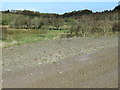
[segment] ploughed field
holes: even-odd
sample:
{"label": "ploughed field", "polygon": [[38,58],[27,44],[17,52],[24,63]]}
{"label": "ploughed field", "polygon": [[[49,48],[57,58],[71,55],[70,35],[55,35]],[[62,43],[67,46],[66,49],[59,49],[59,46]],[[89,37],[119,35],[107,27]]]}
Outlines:
{"label": "ploughed field", "polygon": [[8,48],[3,48],[2,51],[2,62],[3,69],[2,67],[3,73],[3,87],[6,88],[15,88],[13,87],[20,88],[51,88],[84,88],[82,87],[89,88],[109,88],[107,87],[113,88],[118,87],[118,37],[116,36],[106,36],[108,37],[90,38],[85,37],[73,38],[60,39],[44,41],[31,43],[17,46],[13,46]]}

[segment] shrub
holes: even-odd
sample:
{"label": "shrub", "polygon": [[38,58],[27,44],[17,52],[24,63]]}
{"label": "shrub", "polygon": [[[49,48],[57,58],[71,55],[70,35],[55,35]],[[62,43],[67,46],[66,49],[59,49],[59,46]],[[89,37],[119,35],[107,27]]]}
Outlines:
{"label": "shrub", "polygon": [[113,24],[112,29],[113,32],[120,31],[120,22],[117,22]]}
{"label": "shrub", "polygon": [[7,28],[3,27],[1,28],[2,30],[1,29],[2,33],[2,40],[6,40],[7,34]]}
{"label": "shrub", "polygon": [[64,23],[63,19],[61,18],[52,18],[51,20],[51,24],[54,28],[55,26],[55,30],[60,30],[60,27],[62,27]]}

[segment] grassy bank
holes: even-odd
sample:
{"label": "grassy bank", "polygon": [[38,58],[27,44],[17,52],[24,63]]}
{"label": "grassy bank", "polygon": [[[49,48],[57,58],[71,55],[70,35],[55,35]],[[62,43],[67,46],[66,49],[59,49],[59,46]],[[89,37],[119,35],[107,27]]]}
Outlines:
{"label": "grassy bank", "polygon": [[67,31],[65,30],[46,30],[38,29],[40,30],[26,29],[28,30],[24,29],[7,29],[3,35],[1,36],[3,36],[3,40],[1,40],[1,41],[3,45],[3,47],[8,47],[14,45],[19,45],[32,42],[40,41],[54,39],[60,38],[62,34],[63,34]]}
{"label": "grassy bank", "polygon": [[[2,35],[2,39],[0,41],[0,47],[9,47],[13,45],[19,45],[23,44],[28,43],[39,41],[41,41],[53,39],[68,38],[69,34],[70,34],[69,30],[57,30],[41,29],[12,29],[8,27],[7,28],[6,30],[3,30]],[[84,37],[96,37],[94,38],[104,36],[104,34],[100,33],[95,33],[91,34],[89,33],[87,34],[85,35],[87,36],[81,36]],[[117,33],[110,32],[108,32],[107,31],[106,36],[115,35],[119,34],[116,32]],[[76,36],[71,36],[74,37]]]}

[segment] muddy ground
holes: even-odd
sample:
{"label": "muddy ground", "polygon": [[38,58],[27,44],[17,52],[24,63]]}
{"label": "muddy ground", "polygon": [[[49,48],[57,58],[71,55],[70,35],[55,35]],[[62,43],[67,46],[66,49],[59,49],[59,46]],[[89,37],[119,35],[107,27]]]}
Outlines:
{"label": "muddy ground", "polygon": [[3,48],[2,51],[2,56],[3,64],[2,62],[3,70],[3,87],[6,88],[16,88],[14,87],[21,88],[72,88],[84,88],[82,87],[89,88],[113,88],[118,87],[118,40],[117,36],[108,36],[110,37],[89,38],[76,38],[62,39],[45,41],[32,43],[16,46],[15,46],[8,48]]}

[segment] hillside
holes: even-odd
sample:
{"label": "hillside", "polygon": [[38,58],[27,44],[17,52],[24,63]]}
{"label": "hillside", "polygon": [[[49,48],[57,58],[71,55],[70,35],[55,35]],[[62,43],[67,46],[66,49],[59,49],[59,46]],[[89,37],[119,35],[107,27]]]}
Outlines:
{"label": "hillside", "polygon": [[120,5],[116,6],[113,10],[108,10],[110,11],[106,10],[102,12],[92,12],[92,10],[87,10],[89,9],[75,11],[69,12],[67,12],[61,15],[53,13],[41,13],[37,11],[23,10],[8,10],[2,11],[2,13],[6,13],[19,14],[23,15],[32,16],[34,17],[37,16],[50,18],[51,17],[65,17],[78,16],[87,15],[96,14],[97,13],[98,14],[103,13],[101,14],[106,13],[112,13],[116,11],[120,11]]}
{"label": "hillside", "polygon": [[115,34],[119,31],[119,28],[115,28],[120,26],[118,20],[118,10],[119,6],[118,5],[115,9],[108,11],[108,10],[101,12],[93,12],[90,10],[82,10],[70,12],[66,13],[62,15],[57,14],[43,13],[33,11],[25,10],[12,10],[2,11],[2,17],[1,24],[3,25],[1,29],[2,30],[2,35],[1,40],[2,40],[5,47],[10,46],[15,44],[16,45],[38,41],[53,39],[57,38],[61,38],[80,37],[92,37],[107,36]]}
{"label": "hillside", "polygon": [[2,60],[1,64],[2,70],[2,78],[1,83],[2,81],[3,88],[118,88],[118,36],[120,29],[120,23],[118,15],[119,15],[120,6],[116,6],[113,10],[106,10],[102,12],[94,12],[88,9],[69,12],[67,12],[61,15],[53,13],[43,13],[35,11],[25,10],[11,10],[1,11],[2,17],[0,20],[0,45]]}

